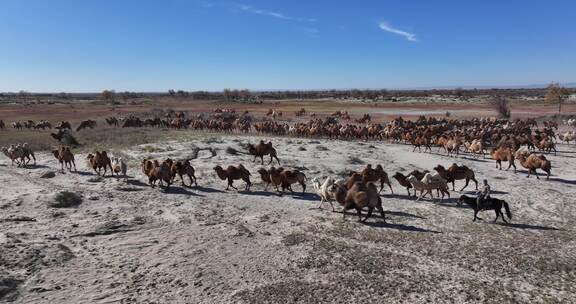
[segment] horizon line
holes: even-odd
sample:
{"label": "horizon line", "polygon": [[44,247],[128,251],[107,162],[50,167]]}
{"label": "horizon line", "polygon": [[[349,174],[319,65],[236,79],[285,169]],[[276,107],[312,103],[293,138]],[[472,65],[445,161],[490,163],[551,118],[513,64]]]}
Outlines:
{"label": "horizon line", "polygon": [[[25,90],[7,91],[1,91],[0,94],[17,94],[23,91],[29,94],[59,94],[63,93],[80,94],[99,94],[105,90],[111,90],[117,93],[127,92],[134,93],[150,93],[155,94],[167,92],[170,90],[182,90],[188,92],[204,92],[215,93],[223,91],[226,89],[235,90],[246,90],[254,92],[275,92],[288,91],[292,92],[297,91],[329,91],[334,90],[338,91],[359,90],[378,90],[401,91],[408,91],[412,90],[421,91],[444,90],[452,90],[456,89],[469,90],[479,89],[483,90],[494,89],[539,89],[546,88],[550,83],[546,84],[531,84],[509,85],[478,85],[480,86],[469,85],[461,86],[457,85],[435,86],[396,87],[366,88],[353,87],[351,88],[319,88],[313,89],[309,88],[303,89],[261,89],[239,88],[224,88],[216,90],[196,89],[185,89],[147,90],[137,91],[125,90],[107,89],[86,91],[82,90],[76,91],[29,91]],[[576,81],[572,82],[561,82],[560,85],[569,88],[576,88]]]}

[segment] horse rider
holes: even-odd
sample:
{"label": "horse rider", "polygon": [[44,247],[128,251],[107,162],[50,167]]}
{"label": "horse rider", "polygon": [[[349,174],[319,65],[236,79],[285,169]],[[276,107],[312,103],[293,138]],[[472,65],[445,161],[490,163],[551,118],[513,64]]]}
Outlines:
{"label": "horse rider", "polygon": [[486,179],[483,179],[483,184],[477,192],[477,209],[482,209],[482,207],[483,203],[490,200],[490,195],[491,189]]}

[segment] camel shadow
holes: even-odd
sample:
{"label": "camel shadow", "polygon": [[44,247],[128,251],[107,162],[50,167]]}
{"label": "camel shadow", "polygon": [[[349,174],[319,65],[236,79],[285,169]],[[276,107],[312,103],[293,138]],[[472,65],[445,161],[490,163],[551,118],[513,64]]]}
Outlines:
{"label": "camel shadow", "polygon": [[30,164],[23,166],[22,168],[30,170],[41,169],[51,168],[49,166],[37,164],[36,165]]}
{"label": "camel shadow", "polygon": [[148,186],[148,184],[144,183],[139,180],[135,179],[129,179],[125,181],[127,184],[135,186],[144,187]]}
{"label": "camel shadow", "polygon": [[[491,194],[495,194],[502,195],[509,194],[509,192],[496,190],[491,190],[490,192]],[[476,191],[466,191],[462,193],[464,194],[469,195],[476,195]]]}
{"label": "camel shadow", "polygon": [[386,214],[389,215],[399,216],[413,218],[422,219],[426,219],[428,218],[417,215],[405,212],[399,211],[385,211]]}
{"label": "camel shadow", "polygon": [[411,201],[415,201],[415,197],[411,195],[410,196],[406,195],[398,194],[387,194],[383,195],[379,195],[386,198],[395,198],[403,200]]}
{"label": "camel shadow", "polygon": [[168,194],[183,195],[188,195],[192,196],[205,197],[205,195],[198,194],[190,191],[187,189],[180,187],[170,187],[168,190],[164,189],[164,193]]}
{"label": "camel shadow", "polygon": [[321,198],[320,197],[320,196],[314,193],[303,193],[293,192],[295,193],[291,193],[287,194],[290,195],[293,199],[316,202],[319,202]]}
{"label": "camel shadow", "polygon": [[[479,162],[484,163],[489,161],[488,159],[478,158],[471,157],[467,156],[462,156],[459,158],[471,161]],[[462,155],[461,153],[460,155]]]}
{"label": "camel shadow", "polygon": [[547,180],[558,182],[559,182],[572,185],[576,185],[576,180],[568,180],[560,178],[556,178],[552,177]]}
{"label": "camel shadow", "polygon": [[270,197],[271,196],[277,196],[279,197],[282,196],[277,193],[266,191],[238,191],[239,194],[249,195],[258,196]]}
{"label": "camel shadow", "polygon": [[98,176],[98,175],[92,172],[88,171],[72,171],[72,172],[64,170],[66,171],[64,172],[70,172],[68,173],[76,174],[82,176]]}
{"label": "camel shadow", "polygon": [[521,229],[539,230],[550,231],[561,231],[562,229],[551,227],[535,225],[524,224],[504,223],[497,223],[497,225],[514,228]]}
{"label": "camel shadow", "polygon": [[193,189],[197,190],[201,192],[210,193],[225,193],[225,191],[219,190],[212,188],[205,187],[199,186],[195,186]]}
{"label": "camel shadow", "polygon": [[469,208],[469,206],[465,204],[463,204],[459,205],[456,201],[456,203],[453,202],[457,199],[451,199],[450,201],[449,199],[447,203],[441,202],[443,203],[438,203],[438,205],[445,207],[457,208],[461,208],[465,209]]}
{"label": "camel shadow", "polygon": [[419,232],[428,233],[432,233],[439,234],[443,232],[432,230],[426,229],[408,225],[400,224],[385,223],[381,221],[377,221],[379,222],[365,222],[364,224],[367,226],[377,228],[384,228],[395,229],[401,231]]}

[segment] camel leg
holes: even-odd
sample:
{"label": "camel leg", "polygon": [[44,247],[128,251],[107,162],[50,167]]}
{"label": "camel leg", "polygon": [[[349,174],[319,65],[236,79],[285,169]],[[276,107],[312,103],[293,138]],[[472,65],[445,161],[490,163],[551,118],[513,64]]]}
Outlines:
{"label": "camel leg", "polygon": [[361,221],[364,222],[370,217],[371,217],[373,211],[373,207],[368,207],[368,211],[367,216]]}
{"label": "camel leg", "polygon": [[306,185],[303,181],[301,182],[300,183],[303,189],[302,190],[302,194],[304,194],[306,189]]}
{"label": "camel leg", "polygon": [[322,209],[322,207],[325,201],[326,201],[324,197],[324,196],[321,195],[321,199],[320,203],[317,208],[318,209]]}
{"label": "camel leg", "polygon": [[362,222],[362,218],[361,209],[357,207],[355,207],[356,211],[357,211],[358,219],[359,222]]}
{"label": "camel leg", "polygon": [[381,215],[384,222],[385,224],[386,222],[386,220],[385,213],[381,204],[380,203],[377,207],[377,208]]}
{"label": "camel leg", "polygon": [[390,189],[392,195],[393,194],[394,194],[392,187],[390,183],[387,183]]}
{"label": "camel leg", "polygon": [[495,208],[494,210],[496,215],[496,217],[493,222],[495,223],[499,217],[500,213],[500,209]]}
{"label": "camel leg", "polygon": [[238,190],[237,188],[233,186],[233,179],[229,178],[228,179],[228,188],[227,186],[226,190],[229,190],[229,187],[231,187],[236,190]]}
{"label": "camel leg", "polygon": [[466,178],[466,182],[464,186],[460,191],[462,191],[468,186],[470,179],[468,178]]}
{"label": "camel leg", "polygon": [[452,181],[453,189],[452,191],[455,191],[455,180]]}
{"label": "camel leg", "polygon": [[346,209],[347,211],[349,207],[348,204],[345,204],[343,210],[342,209],[343,216],[343,220],[345,220],[346,216]]}
{"label": "camel leg", "polygon": [[474,217],[473,222],[475,222],[477,218],[478,209],[475,209],[474,212]]}
{"label": "camel leg", "polygon": [[537,178],[538,180],[539,178],[538,174],[536,170],[537,169],[533,169],[534,174]]}
{"label": "camel leg", "polygon": [[499,211],[499,212],[503,221],[505,222],[503,223],[508,223],[508,222],[505,218],[503,213],[502,212],[500,208]]}

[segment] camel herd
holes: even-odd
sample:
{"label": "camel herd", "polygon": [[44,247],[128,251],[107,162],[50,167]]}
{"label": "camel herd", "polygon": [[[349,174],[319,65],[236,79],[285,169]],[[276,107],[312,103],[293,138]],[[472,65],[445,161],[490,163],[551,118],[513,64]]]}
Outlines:
{"label": "camel herd", "polygon": [[[295,113],[298,118],[310,114],[310,121],[291,124],[275,121],[283,112],[271,109],[264,120],[257,121],[247,112],[240,114],[230,109],[217,109],[209,116],[199,115],[187,118],[185,113],[170,113],[163,118],[156,117],[143,119],[136,116],[105,118],[108,126],[125,128],[154,127],[219,131],[226,132],[249,132],[253,130],[260,134],[283,135],[310,138],[321,138],[345,140],[376,140],[410,144],[421,153],[443,152],[450,157],[459,157],[463,152],[477,158],[483,158],[487,155],[494,160],[498,169],[502,170],[502,162],[508,162],[507,170],[513,168],[517,172],[516,161],[528,171],[528,177],[540,170],[550,177],[552,165],[550,160],[541,153],[556,153],[556,137],[567,143],[576,141],[576,132],[572,131],[557,135],[558,125],[554,122],[544,122],[541,129],[535,119],[516,120],[480,119],[459,120],[420,117],[414,121],[397,118],[385,124],[373,123],[370,115],[366,114],[359,119],[352,120],[347,112],[338,111],[324,118],[318,118],[302,108]],[[381,194],[386,184],[393,194],[392,184],[388,175],[380,163],[373,168],[370,164],[358,172],[351,172],[346,178],[326,177],[323,182],[316,178],[311,181],[315,191],[320,197],[320,208],[326,203],[339,202],[344,210],[356,209],[360,220],[365,221],[376,208],[385,220]],[[473,181],[477,190],[478,182],[472,169],[454,163],[447,167],[438,165],[430,171],[397,172],[392,176],[407,192],[409,197],[417,195],[417,201],[427,196],[434,198],[433,192],[442,201],[446,196],[450,198],[449,183],[455,192],[455,181],[464,180],[462,191]],[[264,156],[270,156],[268,167],[276,160],[279,167],[259,168],[257,172],[265,185],[265,192],[271,184],[281,196],[287,190],[293,193],[292,185],[299,184],[305,194],[307,178],[302,171],[281,167],[277,152],[271,142],[245,145],[246,150],[264,165]],[[157,183],[167,191],[178,176],[184,186],[198,186],[194,168],[189,160],[146,160],[142,161],[141,168],[151,187],[155,187]],[[129,167],[121,158],[109,157],[106,151],[96,151],[87,155],[87,162],[97,175],[126,175]],[[234,181],[241,180],[245,183],[244,191],[249,191],[252,185],[250,171],[241,164],[225,166],[213,166],[216,177],[227,182],[226,190],[235,189]],[[12,161],[12,165],[27,166],[32,160],[36,165],[36,159],[30,146],[25,143],[2,148],[2,152]],[[70,147],[62,146],[51,152],[61,165],[61,173],[66,168],[70,171],[76,171],[75,159]],[[51,129],[53,125],[43,120],[39,122],[29,121],[12,123],[15,129]],[[51,134],[56,140],[72,129],[70,122],[63,121],[54,126],[60,132]],[[97,126],[96,120],[84,120],[77,126],[76,132]],[[368,216],[362,219],[360,210],[368,208]],[[0,120],[0,129],[5,128],[5,123]],[[187,175],[189,181],[188,185],[184,182]]]}

